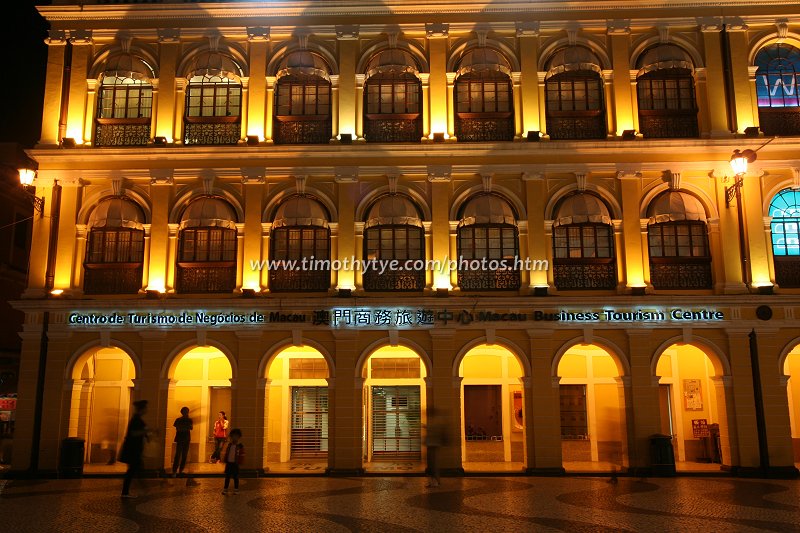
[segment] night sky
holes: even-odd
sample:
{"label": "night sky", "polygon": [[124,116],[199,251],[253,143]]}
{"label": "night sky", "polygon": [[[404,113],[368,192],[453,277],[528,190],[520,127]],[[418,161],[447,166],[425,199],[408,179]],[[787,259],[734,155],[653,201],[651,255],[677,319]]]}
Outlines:
{"label": "night sky", "polygon": [[0,34],[0,61],[3,73],[0,83],[0,98],[2,98],[2,112],[0,112],[0,142],[17,142],[26,147],[32,147],[39,139],[41,122],[43,91],[47,52],[47,45],[43,42],[47,35],[47,24],[35,9],[35,5],[48,5],[50,1],[34,0],[3,0],[0,15],[5,29]]}

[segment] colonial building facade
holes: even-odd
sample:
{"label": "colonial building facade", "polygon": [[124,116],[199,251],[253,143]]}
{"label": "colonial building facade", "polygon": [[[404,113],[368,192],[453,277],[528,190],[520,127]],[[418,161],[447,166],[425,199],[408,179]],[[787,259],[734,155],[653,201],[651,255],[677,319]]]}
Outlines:
{"label": "colonial building facade", "polygon": [[[37,194],[44,198],[44,215],[35,221],[29,287],[17,307],[26,313],[13,468],[55,470],[63,438],[84,438],[86,463],[106,463],[116,455],[133,400],[150,399],[149,421],[161,435],[151,468],[170,464],[173,420],[185,404],[196,418],[191,461],[202,462],[212,450],[207,439],[218,410],[226,411],[248,447],[248,468],[273,471],[320,467],[334,474],[381,470],[388,463],[425,468],[424,426],[435,409],[447,430],[442,462],[451,471],[649,471],[669,461],[654,434],[670,436],[678,470],[708,468],[736,473],[795,474],[800,455],[800,340],[795,315],[800,312],[800,94],[800,15],[794,2],[689,2],[661,8],[610,2],[336,2],[56,2],[39,10],[51,25],[41,142],[29,154],[38,161]],[[749,150],[750,168],[734,171],[729,162],[735,150]]]}

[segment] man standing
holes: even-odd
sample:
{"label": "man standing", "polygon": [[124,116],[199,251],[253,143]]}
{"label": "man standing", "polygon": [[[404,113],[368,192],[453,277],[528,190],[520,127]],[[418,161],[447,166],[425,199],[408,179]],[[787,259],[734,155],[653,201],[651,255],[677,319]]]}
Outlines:
{"label": "man standing", "polygon": [[186,464],[190,443],[190,433],[193,428],[192,419],[188,416],[190,409],[185,406],[181,408],[181,417],[175,419],[173,426],[177,429],[174,440],[175,446],[175,454],[172,467],[172,476],[175,477],[179,474],[183,473]]}
{"label": "man standing", "polygon": [[122,492],[122,498],[135,498],[136,496],[130,493],[130,487],[133,477],[141,470],[145,443],[148,438],[148,429],[143,419],[147,411],[147,400],[140,400],[133,403],[134,413],[128,425],[120,456],[120,461],[127,464],[128,468],[124,477]]}

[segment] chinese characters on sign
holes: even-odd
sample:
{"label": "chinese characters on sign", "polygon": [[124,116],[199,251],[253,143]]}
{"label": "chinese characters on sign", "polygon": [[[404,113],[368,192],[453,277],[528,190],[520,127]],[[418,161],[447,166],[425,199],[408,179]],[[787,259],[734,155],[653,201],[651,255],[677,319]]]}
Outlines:
{"label": "chinese characters on sign", "polygon": [[363,309],[337,308],[330,311],[315,311],[313,324],[318,325],[326,324],[335,327],[425,327],[434,325],[434,311],[426,309],[395,309],[389,308]]}

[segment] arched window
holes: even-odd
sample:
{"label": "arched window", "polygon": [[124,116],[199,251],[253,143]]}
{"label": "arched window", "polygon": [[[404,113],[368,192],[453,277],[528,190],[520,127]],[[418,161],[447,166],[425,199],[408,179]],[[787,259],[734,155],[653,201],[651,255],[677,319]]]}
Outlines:
{"label": "arched window", "polygon": [[89,221],[86,253],[84,263],[84,294],[136,294],[142,287],[144,244],[144,217],[140,208],[135,202],[123,196],[107,197],[99,203],[92,212]]}
{"label": "arched window", "polygon": [[586,139],[606,139],[607,133],[604,100],[603,84],[599,59],[589,49],[578,46],[558,50],[548,62],[545,86],[546,114],[547,133],[553,140]]}
{"label": "arched window", "polygon": [[186,92],[184,127],[184,144],[213,145],[236,144],[241,138],[241,111],[242,87],[239,80],[243,73],[242,68],[231,58],[218,52],[204,52],[195,58],[189,71],[188,84]]}
{"label": "arched window", "polygon": [[566,197],[557,206],[553,224],[554,281],[557,289],[616,289],[617,281],[614,240],[614,230],[607,206],[597,197],[589,193],[581,192]]}
{"label": "arched window", "polygon": [[100,81],[96,116],[94,145],[99,147],[108,146],[139,146],[148,144],[150,140],[150,130],[153,96],[153,89],[151,81],[155,75],[152,67],[145,61],[129,53],[124,53],[112,57],[107,62]]}
{"label": "arched window", "polygon": [[777,194],[770,203],[769,212],[771,219],[771,233],[776,282],[780,287],[800,287],[800,190],[786,189]]}
{"label": "arched window", "polygon": [[488,192],[469,199],[463,208],[457,232],[458,266],[458,285],[463,290],[516,290],[520,288],[519,255],[519,240],[515,214],[510,204],[502,197]]}
{"label": "arched window", "polygon": [[364,136],[368,142],[419,142],[422,135],[422,86],[418,76],[419,66],[410,53],[399,49],[388,49],[379,53],[370,60],[367,69],[364,87]]}
{"label": "arched window", "polygon": [[697,198],[686,192],[672,190],[661,194],[650,205],[648,211],[648,244],[651,282],[655,289],[712,289],[711,258],[705,209]]}
{"label": "arched window", "polygon": [[176,284],[177,293],[228,293],[234,290],[236,283],[237,242],[236,215],[230,204],[221,198],[210,196],[201,196],[190,202],[181,218],[179,238]]}
{"label": "arched window", "polygon": [[311,196],[298,194],[290,197],[280,204],[274,218],[270,240],[271,260],[280,262],[279,267],[271,269],[269,273],[269,290],[273,292],[288,291],[327,291],[331,285],[330,242],[329,215],[323,205]]}
{"label": "arched window", "polygon": [[459,61],[454,89],[455,95],[455,135],[459,141],[511,141],[515,137],[513,99],[510,63],[503,55],[492,49],[484,47],[470,50]]}
{"label": "arched window", "polygon": [[[409,199],[401,195],[385,195],[372,205],[368,212],[364,232],[364,259],[369,262],[371,268],[363,273],[363,286],[366,291],[422,291],[425,286],[425,269],[418,264],[425,259],[424,231],[418,210]],[[391,265],[391,261],[396,261],[397,265]]]}
{"label": "arched window", "polygon": [[699,136],[697,116],[698,110],[696,102],[693,73],[694,67],[690,57],[686,52],[677,46],[669,44],[662,44],[648,50],[638,59],[637,90],[639,113],[639,130],[645,138],[691,138]]}
{"label": "arched window", "polygon": [[297,51],[289,54],[279,64],[275,89],[275,100],[273,141],[279,144],[320,144],[329,142],[332,130],[330,69],[325,61],[317,54],[307,51]]}
{"label": "arched window", "polygon": [[800,135],[800,83],[798,83],[800,75],[800,49],[784,43],[776,43],[760,49],[755,58],[756,74],[756,86],[760,128],[766,135]]}

